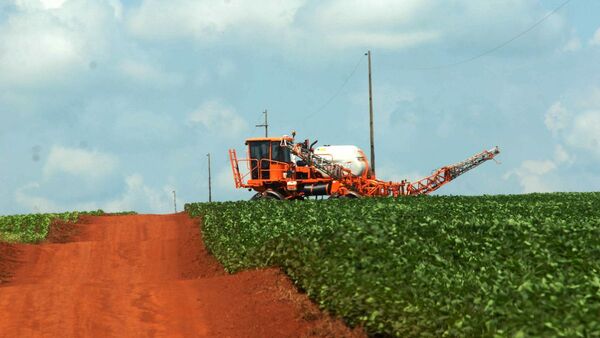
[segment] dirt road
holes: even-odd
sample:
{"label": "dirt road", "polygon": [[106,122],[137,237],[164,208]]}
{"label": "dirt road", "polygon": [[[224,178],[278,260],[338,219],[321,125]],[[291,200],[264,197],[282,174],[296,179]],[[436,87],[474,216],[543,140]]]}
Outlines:
{"label": "dirt road", "polygon": [[303,296],[297,294],[285,276],[275,269],[248,271],[233,275],[225,274],[219,264],[204,249],[198,225],[184,213],[172,215],[108,216],[84,218],[79,226],[79,233],[68,243],[19,246],[18,264],[11,282],[0,284],[0,337],[273,337],[295,337],[315,335],[354,335],[339,323],[324,319]]}

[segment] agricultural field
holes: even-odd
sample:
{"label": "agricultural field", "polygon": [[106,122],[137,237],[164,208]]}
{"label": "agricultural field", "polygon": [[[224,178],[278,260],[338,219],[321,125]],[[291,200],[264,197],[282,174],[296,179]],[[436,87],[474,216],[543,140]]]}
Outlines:
{"label": "agricultural field", "polygon": [[[0,216],[0,241],[10,242],[35,243],[42,241],[47,237],[52,222],[57,221],[76,223],[81,215],[101,215],[106,214],[101,210],[95,211],[55,213]],[[132,212],[127,212],[123,214],[129,214]]]}
{"label": "agricultural field", "polygon": [[555,193],[523,195],[464,197],[416,197],[396,199],[374,199],[289,202],[265,201],[186,204],[189,215],[202,217],[203,238],[208,248],[229,272],[265,266],[279,266],[322,308],[343,318],[348,324],[364,326],[370,335],[405,337],[551,337],[555,336],[582,337],[600,336],[600,193]]}

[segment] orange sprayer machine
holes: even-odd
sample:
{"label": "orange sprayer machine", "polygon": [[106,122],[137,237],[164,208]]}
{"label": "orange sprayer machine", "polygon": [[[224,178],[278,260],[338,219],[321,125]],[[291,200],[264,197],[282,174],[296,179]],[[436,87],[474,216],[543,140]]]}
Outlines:
{"label": "orange sprayer machine", "polygon": [[461,175],[485,162],[494,158],[499,152],[498,147],[483,151],[461,162],[437,169],[429,176],[413,182],[404,181],[398,182],[390,182],[377,179],[371,170],[364,153],[356,146],[323,146],[314,148],[316,141],[310,144],[308,140],[297,144],[294,139],[295,132],[290,136],[246,139],[248,158],[238,159],[235,149],[228,150],[236,188],[246,188],[257,192],[251,199],[301,199],[311,196],[321,196],[354,198],[361,197],[418,195],[431,193]]}

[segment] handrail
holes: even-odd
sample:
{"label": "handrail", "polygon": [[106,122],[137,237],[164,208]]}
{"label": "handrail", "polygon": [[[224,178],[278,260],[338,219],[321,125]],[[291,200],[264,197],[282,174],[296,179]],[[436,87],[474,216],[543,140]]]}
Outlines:
{"label": "handrail", "polygon": [[[274,172],[287,172],[290,168],[290,163],[267,159],[266,158],[258,160],[259,159],[246,158],[238,159],[235,150],[230,150],[230,157],[236,188],[244,187],[248,186],[248,181],[252,179],[261,180],[271,180],[274,175],[271,174]],[[244,173],[240,171],[240,162],[246,162],[247,172]],[[274,168],[272,164],[281,165],[283,166],[280,168]],[[263,163],[269,163],[268,168],[263,168]],[[253,172],[258,173],[256,178],[251,177]],[[269,172],[269,176],[265,174]]]}

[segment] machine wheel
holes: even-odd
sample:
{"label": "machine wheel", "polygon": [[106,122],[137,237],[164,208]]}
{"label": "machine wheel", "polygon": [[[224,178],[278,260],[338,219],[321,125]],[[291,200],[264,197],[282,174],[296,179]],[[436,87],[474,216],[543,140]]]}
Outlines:
{"label": "machine wheel", "polygon": [[260,193],[258,193],[254,195],[250,200],[279,200],[278,198],[272,195],[264,195]]}
{"label": "machine wheel", "polygon": [[362,196],[360,194],[351,191],[345,195],[342,195],[338,197],[340,198],[353,199],[357,198],[361,198]]}
{"label": "machine wheel", "polygon": [[285,198],[282,194],[277,192],[278,191],[271,190],[267,190],[261,193],[257,193],[250,199],[253,200],[284,200]]}

